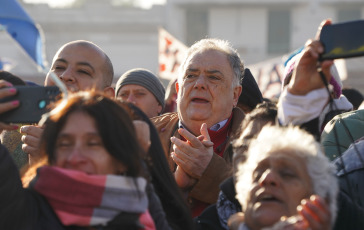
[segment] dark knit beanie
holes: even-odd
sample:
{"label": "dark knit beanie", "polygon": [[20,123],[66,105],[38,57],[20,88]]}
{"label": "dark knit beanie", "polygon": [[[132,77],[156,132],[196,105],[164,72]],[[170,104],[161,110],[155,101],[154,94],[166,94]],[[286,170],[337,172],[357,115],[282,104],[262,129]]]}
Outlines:
{"label": "dark knit beanie", "polygon": [[139,85],[145,88],[153,94],[164,110],[165,103],[164,99],[165,95],[165,89],[164,87],[158,78],[150,71],[146,69],[138,68],[135,69],[132,69],[124,73],[119,79],[116,84],[116,87],[115,91],[116,95],[117,95],[120,89],[125,85],[131,85],[129,84]]}
{"label": "dark knit beanie", "polygon": [[245,105],[251,107],[249,108],[253,109],[257,106],[256,105],[263,102],[263,97],[261,92],[256,81],[252,74],[248,68],[245,68],[241,84],[242,86],[242,92],[238,100],[238,102]]}

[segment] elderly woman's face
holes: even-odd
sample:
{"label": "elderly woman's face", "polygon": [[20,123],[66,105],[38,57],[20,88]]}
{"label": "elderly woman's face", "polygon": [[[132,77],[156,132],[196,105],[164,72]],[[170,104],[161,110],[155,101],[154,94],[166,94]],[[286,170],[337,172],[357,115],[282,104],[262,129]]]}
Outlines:
{"label": "elderly woman's face", "polygon": [[245,220],[247,225],[252,229],[259,229],[270,226],[279,220],[283,216],[291,216],[297,214],[296,210],[302,199],[307,198],[313,193],[312,185],[310,177],[308,174],[305,160],[299,157],[288,150],[282,150],[284,151],[270,153],[262,160],[258,163],[252,174],[253,181],[251,191],[247,199],[245,214]]}
{"label": "elderly woman's face", "polygon": [[82,171],[88,174],[99,174],[103,175],[108,174],[118,174],[123,172],[126,170],[123,165],[115,160],[106,149],[100,136],[93,118],[84,112],[75,112],[70,114],[64,126],[58,135],[55,149],[56,157],[55,166],[75,170]]}

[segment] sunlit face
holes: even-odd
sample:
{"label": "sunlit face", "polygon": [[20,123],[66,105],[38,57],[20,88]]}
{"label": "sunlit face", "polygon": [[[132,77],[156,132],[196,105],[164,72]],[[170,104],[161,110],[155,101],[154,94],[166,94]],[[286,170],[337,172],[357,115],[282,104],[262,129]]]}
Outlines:
{"label": "sunlit face", "polygon": [[103,143],[101,136],[96,128],[94,118],[83,112],[75,112],[70,114],[64,126],[58,135],[55,149],[56,159],[55,165],[63,168],[82,171],[88,174],[98,174],[102,175],[109,174],[119,174],[125,172],[126,170],[124,166],[113,158],[106,149]]}
{"label": "sunlit face", "polygon": [[85,45],[77,44],[68,44],[60,50],[55,56],[50,70],[46,77],[45,82],[45,86],[56,85],[50,76],[51,72],[55,73],[65,84],[68,90],[74,92],[82,90],[86,90],[94,88],[102,91],[105,87],[103,80],[103,72],[105,60],[104,54],[99,50],[94,47]]}
{"label": "sunlit face", "polygon": [[153,94],[143,86],[132,84],[128,84],[130,85],[124,85],[119,91],[117,95],[117,97],[122,99],[122,101],[130,102],[134,104],[142,110],[148,117],[152,117],[156,116],[160,114],[162,110],[162,107]]}
{"label": "sunlit face", "polygon": [[206,50],[195,54],[187,61],[182,81],[176,82],[176,89],[178,94],[177,105],[180,118],[183,124],[195,134],[198,134],[202,123],[207,123],[207,126],[210,127],[215,124],[228,118],[231,114],[233,107],[237,104],[238,98],[241,92],[241,85],[231,88],[234,76],[233,71],[227,59],[227,55],[219,51],[213,50]]}
{"label": "sunlit face", "polygon": [[260,161],[252,174],[253,181],[251,191],[247,199],[245,214],[245,220],[247,225],[253,230],[269,226],[277,222],[283,216],[291,216],[297,213],[296,209],[302,199],[307,198],[313,193],[313,190],[311,180],[307,170],[305,160],[299,157],[288,150],[281,150],[283,151],[269,153],[267,157]]}

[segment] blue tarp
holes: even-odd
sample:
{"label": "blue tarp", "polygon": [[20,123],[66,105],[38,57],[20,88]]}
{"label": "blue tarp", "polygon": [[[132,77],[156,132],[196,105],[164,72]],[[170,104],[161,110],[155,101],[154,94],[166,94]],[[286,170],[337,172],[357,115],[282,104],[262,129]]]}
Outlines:
{"label": "blue tarp", "polygon": [[43,53],[42,46],[42,40],[38,29],[34,22],[27,13],[22,7],[16,0],[0,0],[0,23],[11,36],[12,38],[16,40],[19,44],[26,52],[35,62],[39,66],[44,69]]}

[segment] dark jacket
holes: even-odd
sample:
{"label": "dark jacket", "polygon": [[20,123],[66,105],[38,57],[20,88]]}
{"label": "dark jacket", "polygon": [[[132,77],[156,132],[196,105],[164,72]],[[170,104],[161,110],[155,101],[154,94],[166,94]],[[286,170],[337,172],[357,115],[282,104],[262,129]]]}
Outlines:
{"label": "dark jacket", "polygon": [[351,145],[348,150],[343,153],[341,157],[337,158],[334,162],[337,169],[336,173],[339,180],[340,192],[338,198],[338,213],[336,222],[333,230],[350,229],[364,229],[364,211],[363,207],[364,197],[364,141],[360,141],[354,145]]}
{"label": "dark jacket", "polygon": [[339,179],[340,189],[346,194],[357,204],[362,207],[364,207],[364,140],[362,140],[350,146],[348,150],[347,150],[342,154],[341,158],[337,158],[334,162],[337,169],[337,175]]}
{"label": "dark jacket", "polygon": [[364,228],[364,210],[353,202],[343,191],[340,191],[338,195],[338,200],[337,207],[338,211],[336,221],[333,230],[363,230]]}
{"label": "dark jacket", "polygon": [[221,191],[220,191],[218,200],[216,204],[211,205],[207,208],[206,208],[202,214],[194,219],[196,226],[196,230],[210,230],[214,229],[219,230],[223,230],[228,229],[227,223],[230,216],[238,212],[241,212],[241,206],[238,200],[235,198],[236,194],[235,188],[234,181],[233,177],[231,176],[223,182],[220,186]]}

